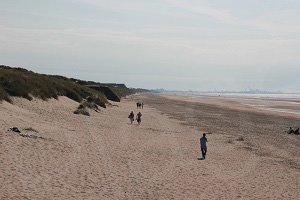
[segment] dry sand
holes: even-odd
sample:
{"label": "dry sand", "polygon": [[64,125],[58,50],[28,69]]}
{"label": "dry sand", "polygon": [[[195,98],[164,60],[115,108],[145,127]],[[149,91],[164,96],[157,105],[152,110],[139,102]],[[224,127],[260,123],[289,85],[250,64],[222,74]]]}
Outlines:
{"label": "dry sand", "polygon": [[[0,103],[0,199],[193,199],[297,199],[300,195],[300,136],[290,135],[283,132],[290,125],[300,125],[300,119],[294,116],[286,116],[245,108],[237,103],[226,104],[219,101],[215,103],[199,100],[187,103],[186,98],[166,98],[155,95],[134,95],[98,113],[91,111],[91,117],[72,114],[78,103],[64,97],[46,102],[39,100],[28,101],[23,99],[16,98],[13,105],[6,102]],[[207,136],[209,141],[207,160],[197,160],[200,156],[198,140],[203,131],[212,133]],[[128,115],[132,109],[135,114],[140,110],[143,115],[141,125],[130,125]],[[37,137],[24,137],[5,130],[15,125],[25,134]],[[145,101],[145,107],[141,110],[135,108],[135,100]]]}

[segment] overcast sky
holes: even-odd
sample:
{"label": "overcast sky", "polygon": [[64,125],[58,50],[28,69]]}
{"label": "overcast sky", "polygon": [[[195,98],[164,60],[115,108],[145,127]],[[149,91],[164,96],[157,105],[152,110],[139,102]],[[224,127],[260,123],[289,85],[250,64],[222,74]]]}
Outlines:
{"label": "overcast sky", "polygon": [[295,0],[0,0],[0,64],[23,67],[40,73],[57,74],[83,79],[104,82],[113,82],[124,83],[131,87],[176,89],[177,90],[241,90],[249,88],[267,90],[278,90],[288,92],[300,92],[300,0]]}

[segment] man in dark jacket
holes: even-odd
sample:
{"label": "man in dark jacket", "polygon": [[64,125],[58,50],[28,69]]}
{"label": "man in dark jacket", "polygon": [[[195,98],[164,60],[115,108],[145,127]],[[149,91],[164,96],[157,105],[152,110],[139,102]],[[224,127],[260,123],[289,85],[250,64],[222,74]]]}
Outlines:
{"label": "man in dark jacket", "polygon": [[205,158],[207,151],[207,145],[206,144],[208,141],[206,137],[206,135],[207,134],[203,133],[203,137],[200,138],[200,146],[202,154],[203,159],[205,159]]}

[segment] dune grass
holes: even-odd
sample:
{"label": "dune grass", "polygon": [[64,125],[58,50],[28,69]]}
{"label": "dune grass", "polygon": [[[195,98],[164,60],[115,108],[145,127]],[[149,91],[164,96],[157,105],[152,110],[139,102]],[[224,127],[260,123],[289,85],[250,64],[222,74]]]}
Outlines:
{"label": "dune grass", "polygon": [[52,98],[56,99],[60,96],[65,96],[75,101],[80,102],[84,99],[91,97],[97,99],[98,103],[102,105],[108,102],[104,94],[79,84],[68,78],[60,76],[48,75],[40,74],[20,68],[13,68],[6,66],[0,65],[0,100],[5,100],[10,102],[10,96],[21,97],[31,100],[35,97],[45,100]]}
{"label": "dune grass", "polygon": [[136,93],[132,90],[128,88],[111,87],[110,87],[108,88],[113,91],[120,99],[123,97],[128,96],[126,95],[130,95]]}

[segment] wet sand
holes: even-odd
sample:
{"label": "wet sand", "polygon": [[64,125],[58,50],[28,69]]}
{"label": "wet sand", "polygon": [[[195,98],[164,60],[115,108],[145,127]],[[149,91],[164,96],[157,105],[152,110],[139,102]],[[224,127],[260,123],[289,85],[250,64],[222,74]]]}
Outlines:
{"label": "wet sand", "polygon": [[[292,115],[279,115],[262,110],[258,111],[234,102],[227,103],[199,100],[192,102],[184,97],[177,98],[152,95],[133,95],[97,113],[90,110],[91,117],[72,114],[79,104],[64,97],[46,102],[38,100],[29,101],[17,98],[13,105],[6,102],[0,103],[0,183],[0,199],[297,199],[300,195],[299,183],[300,177],[300,136],[283,133],[291,125],[300,126],[300,119]],[[208,132],[208,154],[206,160],[197,160],[200,156],[198,139],[203,132]],[[130,125],[128,115],[132,109],[135,114],[140,110],[143,115],[141,125]],[[6,130],[14,125],[21,129],[23,133],[37,137],[24,137]],[[145,109],[136,109],[135,103],[138,99],[145,102]]]}

